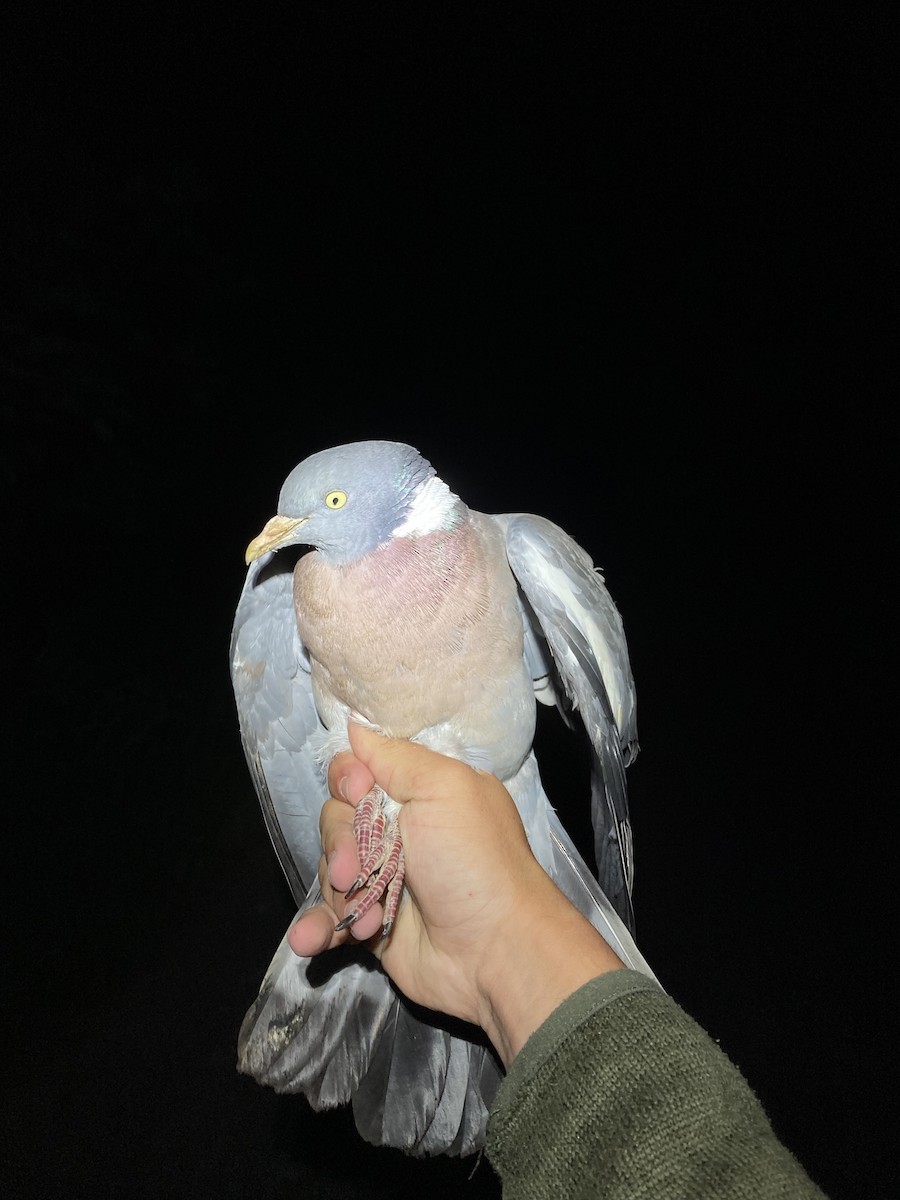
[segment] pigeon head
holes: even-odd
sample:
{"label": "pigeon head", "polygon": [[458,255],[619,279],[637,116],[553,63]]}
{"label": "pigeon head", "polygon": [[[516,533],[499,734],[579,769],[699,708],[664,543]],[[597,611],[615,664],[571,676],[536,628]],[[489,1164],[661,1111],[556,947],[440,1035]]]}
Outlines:
{"label": "pigeon head", "polygon": [[429,532],[450,524],[459,501],[438,477],[430,463],[411,445],[386,441],[363,441],[331,448],[311,455],[291,471],[281,489],[277,513],[247,548],[246,557],[248,564],[265,552],[291,545],[314,546],[330,563],[352,562],[395,536]]}

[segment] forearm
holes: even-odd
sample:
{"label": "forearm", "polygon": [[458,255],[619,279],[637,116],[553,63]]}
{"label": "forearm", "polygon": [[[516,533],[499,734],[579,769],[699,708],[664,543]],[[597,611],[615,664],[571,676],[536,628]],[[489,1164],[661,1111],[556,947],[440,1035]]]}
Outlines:
{"label": "forearm", "polygon": [[635,1197],[747,1200],[777,1195],[822,1200],[822,1195],[788,1151],[778,1142],[756,1097],[730,1061],[696,1023],[650,981],[635,972],[625,971],[593,980],[556,1010],[518,1055],[493,1104],[486,1153],[503,1181],[504,1200],[537,1200],[548,1195],[592,1196],[609,1200],[630,1200]]}

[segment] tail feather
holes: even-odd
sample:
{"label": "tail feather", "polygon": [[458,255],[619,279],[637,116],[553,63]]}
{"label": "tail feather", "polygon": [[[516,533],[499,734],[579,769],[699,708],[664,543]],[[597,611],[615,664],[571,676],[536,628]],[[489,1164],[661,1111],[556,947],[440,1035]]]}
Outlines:
{"label": "tail feather", "polygon": [[[244,1018],[238,1038],[238,1070],[281,1092],[304,1092],[314,1108],[330,1108],[347,1102],[368,1070],[373,1045],[388,1021],[396,999],[387,979],[368,952],[357,953],[353,959],[341,950],[322,955],[317,961],[295,957],[285,938],[278,948],[255,1001]],[[322,969],[330,973],[321,980]]]}
{"label": "tail feather", "polygon": [[294,956],[285,937],[277,949],[255,1001],[244,1018],[238,1040],[238,1069],[281,1093],[304,1093],[313,1109],[333,1108],[351,1101],[359,1133],[372,1144],[393,1146],[414,1155],[469,1154],[483,1146],[489,1105],[499,1085],[501,1070],[478,1030],[414,1006],[396,992],[372,955],[361,946],[347,946],[310,960]]}
{"label": "tail feather", "polygon": [[369,1064],[369,1068],[353,1098],[354,1115],[361,1135],[371,1143],[393,1145],[412,1153],[431,1127],[445,1086],[450,1055],[450,1035],[443,1030],[424,1024],[406,1003],[396,999],[389,1026],[380,1037]]}
{"label": "tail feather", "polygon": [[466,1071],[465,1083],[466,1093],[462,1116],[457,1137],[447,1153],[465,1155],[473,1152],[483,1146],[489,1111],[503,1076],[502,1066],[489,1044],[477,1045],[463,1042],[468,1058],[468,1064],[463,1064]]}

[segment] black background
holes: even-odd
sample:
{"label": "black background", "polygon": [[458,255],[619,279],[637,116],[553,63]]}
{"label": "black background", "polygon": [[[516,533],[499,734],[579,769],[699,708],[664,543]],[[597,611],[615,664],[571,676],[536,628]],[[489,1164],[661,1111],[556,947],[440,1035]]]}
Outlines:
{"label": "black background", "polygon": [[[248,541],[272,513],[284,474],[311,451],[342,441],[381,436],[414,443],[473,508],[540,511],[572,531],[602,568],[625,621],[638,689],[642,753],[631,772],[639,942],[665,986],[741,1066],[785,1141],[833,1198],[894,1194],[894,947],[887,928],[896,871],[893,675],[897,442],[886,350],[896,339],[891,37],[874,6],[672,6],[379,4],[321,2],[234,9],[219,5],[35,7],[5,19],[4,323],[3,430],[6,727],[3,1194],[16,1197],[497,1195],[487,1163],[409,1160],[362,1144],[345,1113],[318,1115],[235,1074],[235,1034],[293,911],[242,761],[227,672],[227,643]],[[588,833],[582,747],[542,720],[547,788],[580,839]]]}

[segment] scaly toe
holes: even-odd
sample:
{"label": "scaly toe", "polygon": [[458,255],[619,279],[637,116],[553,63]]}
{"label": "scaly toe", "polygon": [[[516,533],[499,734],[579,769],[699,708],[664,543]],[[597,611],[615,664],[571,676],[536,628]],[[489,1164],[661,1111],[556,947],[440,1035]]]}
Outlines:
{"label": "scaly toe", "polygon": [[378,902],[383,900],[385,909],[383,925],[383,936],[387,936],[395,920],[403,888],[404,864],[400,834],[396,820],[387,820],[383,807],[384,793],[380,788],[373,788],[358,806],[354,823],[361,863],[359,873],[345,893],[346,901],[360,896],[353,908],[335,927],[336,931],[346,930]]}

